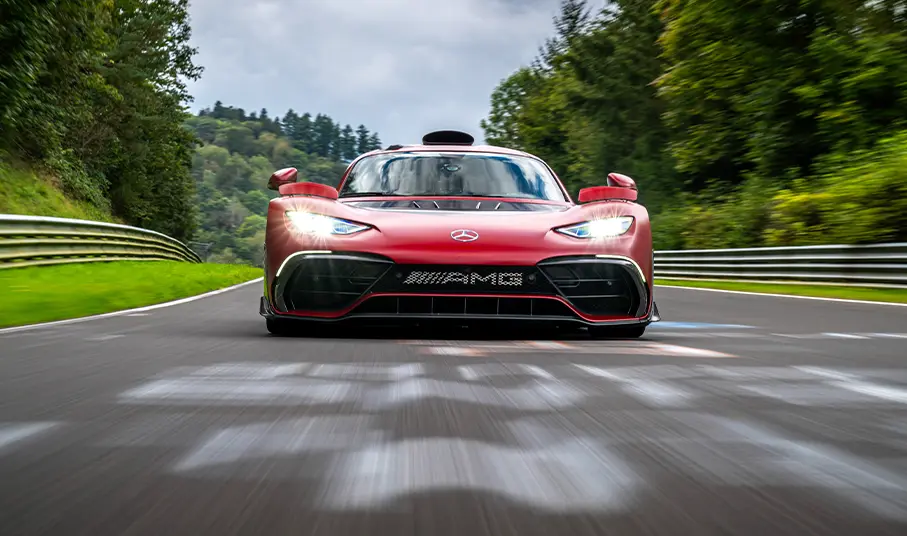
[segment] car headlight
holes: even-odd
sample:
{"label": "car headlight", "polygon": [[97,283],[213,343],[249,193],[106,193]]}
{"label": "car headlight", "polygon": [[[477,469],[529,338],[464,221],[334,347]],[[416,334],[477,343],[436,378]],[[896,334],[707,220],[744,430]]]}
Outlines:
{"label": "car headlight", "polygon": [[349,235],[369,229],[370,226],[324,215],[310,213],[302,211],[287,211],[286,215],[295,229],[302,233],[323,237],[335,235]]}
{"label": "car headlight", "polygon": [[553,229],[556,231],[575,238],[590,239],[608,238],[620,236],[626,233],[632,225],[634,218],[630,216],[597,219],[564,227]]}

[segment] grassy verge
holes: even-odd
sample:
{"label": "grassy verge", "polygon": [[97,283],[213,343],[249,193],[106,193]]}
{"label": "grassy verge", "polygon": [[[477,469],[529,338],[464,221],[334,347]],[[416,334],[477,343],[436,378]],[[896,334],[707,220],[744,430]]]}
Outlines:
{"label": "grassy verge", "polygon": [[0,270],[0,327],[6,327],[73,318],[150,305],[187,297],[248,281],[261,276],[261,269],[243,265],[209,264],[195,264],[164,261],[127,261],[9,269]]}
{"label": "grassy verge", "polygon": [[655,279],[655,285],[677,286],[751,292],[845,299],[888,302],[907,303],[907,289],[832,286],[828,285],[754,283],[747,282],[711,281],[668,280]]}
{"label": "grassy verge", "polygon": [[72,200],[66,197],[57,185],[50,179],[38,177],[32,172],[20,167],[12,165],[0,158],[0,214],[49,216],[111,222],[117,222],[110,214],[86,202]]}

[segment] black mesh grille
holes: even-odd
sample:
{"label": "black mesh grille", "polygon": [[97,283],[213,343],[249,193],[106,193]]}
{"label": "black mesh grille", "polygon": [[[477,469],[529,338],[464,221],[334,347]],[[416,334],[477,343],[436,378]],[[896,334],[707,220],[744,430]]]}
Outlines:
{"label": "black mesh grille", "polygon": [[283,291],[283,298],[289,310],[314,311],[325,311],[342,309],[351,305],[387,270],[389,265],[383,262],[372,262],[361,259],[335,258],[312,258],[306,259],[296,266]]}
{"label": "black mesh grille", "polygon": [[458,296],[378,296],[366,300],[351,313],[355,315],[446,316],[482,317],[480,316],[507,317],[576,318],[575,314],[563,303],[553,299],[537,298],[462,297]]}
{"label": "black mesh grille", "polygon": [[586,314],[597,316],[633,316],[637,313],[642,297],[629,263],[618,263],[611,261],[577,261],[543,265],[542,269],[562,295],[566,297],[576,308]]}

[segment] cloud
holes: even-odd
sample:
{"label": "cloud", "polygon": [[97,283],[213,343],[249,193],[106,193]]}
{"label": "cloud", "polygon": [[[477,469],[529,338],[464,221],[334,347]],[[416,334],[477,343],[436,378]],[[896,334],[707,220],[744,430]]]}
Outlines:
{"label": "cloud", "polygon": [[266,107],[271,115],[283,115],[290,107],[298,112],[325,113],[342,124],[363,125],[378,131],[384,144],[417,142],[425,132],[438,128],[464,129],[482,139],[478,121],[487,115],[490,93],[502,78],[533,59],[544,39],[552,33],[552,17],[558,13],[558,0],[196,0],[190,4],[194,45],[200,49],[195,61],[206,68],[201,80],[189,86],[195,98],[192,110],[211,106],[216,100],[251,111]]}

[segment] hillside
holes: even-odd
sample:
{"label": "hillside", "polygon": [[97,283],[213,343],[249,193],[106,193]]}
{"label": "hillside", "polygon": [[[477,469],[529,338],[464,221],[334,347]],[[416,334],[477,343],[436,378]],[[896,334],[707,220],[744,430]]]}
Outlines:
{"label": "hillside", "polygon": [[110,213],[86,201],[71,198],[64,193],[58,179],[52,176],[41,177],[22,163],[12,164],[7,159],[0,157],[0,214],[35,215],[71,218],[113,222],[117,221]]}
{"label": "hillside", "polygon": [[3,4],[0,37],[0,153],[5,153],[0,201],[7,211],[109,218],[159,231],[184,240],[194,232],[195,220],[190,162],[194,141],[182,125],[189,96],[185,84],[200,77],[202,69],[193,63],[195,51],[189,44],[191,33],[186,0],[111,0],[103,2],[92,0],[54,1],[23,0]]}
{"label": "hillside", "polygon": [[271,118],[266,109],[248,114],[240,108],[226,107],[218,101],[213,108],[201,110],[198,115],[187,120],[184,125],[201,141],[192,158],[192,174],[195,184],[198,227],[193,240],[210,245],[209,260],[215,262],[239,262],[260,265],[268,201],[278,194],[266,188],[268,178],[275,170],[286,167],[297,167],[301,180],[336,185],[347,167],[347,162],[359,154],[380,147],[380,137],[360,124],[355,130],[349,125],[342,126],[326,115],[298,114],[291,109],[281,118]]}

